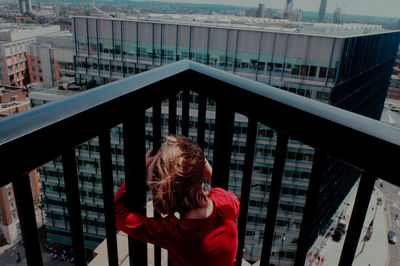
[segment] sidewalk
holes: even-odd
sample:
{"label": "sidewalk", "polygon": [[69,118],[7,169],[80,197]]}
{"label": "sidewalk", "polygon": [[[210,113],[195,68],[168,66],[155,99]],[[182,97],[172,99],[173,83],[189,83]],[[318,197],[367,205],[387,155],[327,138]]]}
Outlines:
{"label": "sidewalk", "polygon": [[[385,266],[387,262],[389,249],[388,247],[386,221],[384,210],[384,204],[378,205],[377,204],[378,197],[383,200],[383,195],[376,185],[374,191],[373,191],[358,245],[353,263],[353,266]],[[320,241],[317,249],[315,244],[312,252],[309,252],[305,265],[318,265],[337,266],[339,261],[346,234],[345,234],[339,242],[336,242],[329,236]],[[344,214],[345,218],[340,220],[341,223],[347,224],[347,228],[348,230],[348,225],[358,187],[358,182],[344,201],[350,204],[347,208],[339,209],[339,213]],[[373,231],[369,241],[365,238],[370,224],[373,219]],[[319,249],[320,261],[312,259],[314,254],[318,252]],[[337,223],[337,219],[336,222],[332,224],[333,228]]]}

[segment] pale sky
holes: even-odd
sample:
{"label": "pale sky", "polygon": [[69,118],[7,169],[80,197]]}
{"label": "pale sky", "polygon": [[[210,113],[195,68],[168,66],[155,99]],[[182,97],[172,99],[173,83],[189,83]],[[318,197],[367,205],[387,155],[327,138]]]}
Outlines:
{"label": "pale sky", "polygon": [[[337,5],[341,8],[344,14],[353,14],[368,15],[400,18],[400,0],[327,0],[327,13],[333,13]],[[287,0],[158,0],[156,1],[169,2],[200,3],[222,4],[240,6],[245,6],[256,7],[260,3],[264,3],[266,8],[271,7],[269,8],[283,9]],[[293,0],[293,9],[300,8],[307,11],[319,11],[320,0]]]}

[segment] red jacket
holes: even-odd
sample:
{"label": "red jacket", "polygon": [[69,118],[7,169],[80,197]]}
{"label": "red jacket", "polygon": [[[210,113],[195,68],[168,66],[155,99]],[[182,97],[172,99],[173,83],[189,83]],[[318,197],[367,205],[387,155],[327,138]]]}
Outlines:
{"label": "red jacket", "polygon": [[131,210],[126,208],[121,197],[126,193],[125,184],[123,182],[115,197],[116,221],[117,228],[131,236],[139,240],[151,243],[168,250],[168,256],[173,265],[233,265],[235,261],[236,253],[238,245],[238,234],[236,220],[239,213],[239,201],[235,195],[230,191],[226,191],[220,188],[213,188],[210,192],[209,197],[213,203],[213,212],[209,217],[202,219],[180,219],[170,216],[163,218],[148,218]]}

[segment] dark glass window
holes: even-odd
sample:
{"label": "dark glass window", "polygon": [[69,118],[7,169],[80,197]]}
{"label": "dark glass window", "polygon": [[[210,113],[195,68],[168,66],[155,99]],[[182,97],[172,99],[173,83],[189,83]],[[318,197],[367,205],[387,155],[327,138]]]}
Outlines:
{"label": "dark glass window", "polygon": [[317,68],[316,66],[310,66],[309,75],[311,77],[315,77],[316,76]]}
{"label": "dark glass window", "polygon": [[325,67],[320,67],[319,76],[321,78],[326,78],[327,72],[327,68]]}
{"label": "dark glass window", "polygon": [[307,76],[308,72],[309,66],[305,65],[303,65],[302,64],[301,69],[300,75],[305,76]]}
{"label": "dark glass window", "polygon": [[292,67],[291,74],[294,75],[298,75],[300,70],[300,65],[293,65]]}

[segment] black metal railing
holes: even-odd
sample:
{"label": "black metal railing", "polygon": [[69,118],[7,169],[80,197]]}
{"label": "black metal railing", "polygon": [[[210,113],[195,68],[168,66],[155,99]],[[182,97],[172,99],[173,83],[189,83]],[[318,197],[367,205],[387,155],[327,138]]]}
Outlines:
{"label": "black metal railing", "polygon": [[[94,137],[99,136],[109,265],[118,265],[113,200],[112,169],[110,152],[110,128],[123,123],[125,174],[128,195],[135,195],[134,204],[145,213],[146,188],[145,159],[145,110],[153,107],[153,147],[157,151],[161,134],[161,102],[169,98],[168,133],[176,133],[177,121],[177,93],[183,91],[182,118],[182,134],[188,135],[189,119],[189,90],[199,94],[197,133],[197,141],[203,147],[205,138],[206,103],[208,98],[216,101],[216,120],[213,159],[213,185],[228,189],[234,118],[235,112],[249,117],[241,194],[241,208],[238,222],[239,236],[239,250],[243,249],[258,122],[278,131],[278,136],[261,261],[261,265],[267,265],[270,257],[284,165],[289,137],[296,139],[316,149],[294,265],[304,265],[309,242],[310,225],[314,215],[316,195],[320,188],[320,179],[324,159],[327,154],[362,171],[362,176],[339,265],[351,265],[356,249],[375,179],[379,177],[399,186],[397,161],[400,156],[400,130],[377,121],[312,100],[196,63],[185,60],[162,67],[72,96],[61,101],[37,108],[0,120],[0,160],[2,167],[0,186],[13,183],[28,265],[43,265],[28,177],[30,171],[61,155],[63,164],[73,249],[76,265],[86,265],[85,249],[79,195],[75,150],[77,146]],[[131,262],[138,265],[147,265],[146,245],[129,238],[129,250]],[[238,252],[237,261],[241,262],[243,252]],[[159,251],[156,251],[156,262],[160,260]]]}

